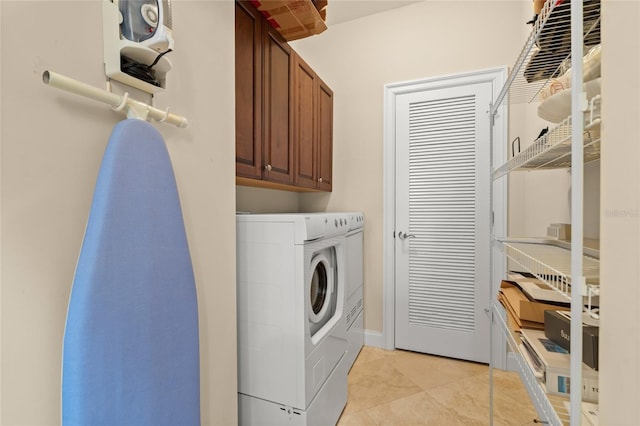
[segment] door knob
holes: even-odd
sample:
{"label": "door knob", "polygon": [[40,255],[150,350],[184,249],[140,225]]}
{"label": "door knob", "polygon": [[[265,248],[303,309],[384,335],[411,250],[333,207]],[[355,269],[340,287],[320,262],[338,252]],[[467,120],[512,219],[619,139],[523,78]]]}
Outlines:
{"label": "door knob", "polygon": [[270,165],[266,165],[265,168],[267,171],[271,171],[272,170],[272,166]]}
{"label": "door knob", "polygon": [[414,234],[405,233],[401,231],[398,233],[398,237],[403,240],[406,239],[414,238],[417,236]]}
{"label": "door knob", "polygon": [[318,182],[321,183],[323,182],[323,180],[321,176],[319,179],[318,177]]}

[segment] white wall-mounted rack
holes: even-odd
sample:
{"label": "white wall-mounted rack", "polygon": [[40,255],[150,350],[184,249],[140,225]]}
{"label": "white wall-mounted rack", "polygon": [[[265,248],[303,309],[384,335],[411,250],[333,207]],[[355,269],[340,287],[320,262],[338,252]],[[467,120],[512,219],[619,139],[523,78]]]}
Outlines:
{"label": "white wall-mounted rack", "polygon": [[[508,242],[503,242],[502,246],[507,257],[532,274],[552,288],[559,291],[566,297],[567,301],[571,300],[572,283],[571,268],[571,251],[551,244]],[[600,261],[591,257],[583,256],[583,276],[585,280],[584,287],[580,289],[582,296],[594,296],[599,294],[599,281]]]}
{"label": "white wall-mounted rack", "polygon": [[[571,168],[572,118],[569,116],[550,131],[535,141],[525,149],[493,172],[493,179],[497,179],[512,171],[525,170]],[[601,122],[600,113],[601,98],[599,94],[590,101],[589,109],[585,114],[583,145],[584,145],[584,162],[588,163],[599,159],[601,139],[600,134],[600,128]]]}
{"label": "white wall-mounted rack", "polygon": [[559,396],[546,394],[544,390],[539,384],[533,372],[519,350],[520,339],[517,335],[515,328],[508,317],[504,307],[498,301],[493,302],[494,317],[507,338],[507,342],[513,351],[512,355],[518,366],[518,370],[520,377],[528,392],[532,402],[540,416],[546,419],[547,424],[560,426],[569,424],[569,414],[564,404],[566,398]]}
{"label": "white wall-mounted rack", "polygon": [[[511,69],[507,82],[498,96],[491,110],[493,116],[508,95],[508,103],[529,103],[535,100],[542,89],[548,84],[550,80],[562,74],[563,70],[561,63],[571,58],[571,5],[569,1],[560,2],[553,0],[548,0],[541,11],[524,46]],[[583,41],[585,46],[592,46],[600,43],[600,0],[583,0]],[[544,47],[553,47],[548,49]]]}
{"label": "white wall-mounted rack", "polygon": [[107,104],[114,110],[124,113],[129,118],[141,119],[142,120],[152,119],[158,122],[165,122],[181,128],[187,127],[188,123],[187,118],[168,112],[168,108],[163,111],[147,104],[133,99],[126,92],[123,96],[101,89],[51,71],[45,71],[42,76],[44,84]]}
{"label": "white wall-mounted rack", "polygon": [[[570,273],[563,279],[571,281],[582,290],[569,292],[552,286],[567,296],[571,300],[570,347],[570,368],[571,388],[568,412],[550,402],[555,398],[546,394],[543,384],[535,380],[523,379],[541,418],[540,423],[577,426],[582,423],[582,320],[584,312],[584,289],[588,293],[594,287],[586,284],[584,264],[588,267],[591,260],[584,255],[584,198],[584,164],[590,157],[585,155],[585,143],[578,142],[585,139],[585,112],[588,108],[587,94],[578,88],[584,88],[583,61],[585,49],[600,43],[600,0],[547,0],[533,27],[532,31],[510,72],[506,83],[490,109],[491,118],[501,114],[505,108],[504,103],[529,103],[538,99],[538,95],[549,83],[551,79],[559,77],[570,65],[571,108],[570,121],[563,122],[549,138],[558,138],[550,145],[558,145],[557,150],[565,145],[570,148],[570,155],[553,155],[558,164],[571,169],[571,248],[561,255],[563,268],[551,268],[551,273],[566,269],[568,261]],[[507,326],[500,304],[495,301],[495,283],[494,292],[491,296],[492,316],[498,329],[502,329],[506,339],[515,352],[515,357],[521,357],[517,343]],[[501,165],[494,170],[492,158],[491,173],[495,185],[497,179],[525,165],[532,165],[535,158],[547,164],[549,160],[543,157],[544,149],[528,158],[526,153],[521,164]],[[492,280],[499,282],[504,278],[506,271],[493,268],[507,255],[493,246],[491,250]],[[535,270],[538,265],[557,266],[536,257],[545,257],[544,253],[531,256],[515,253],[511,256]],[[490,424],[493,424],[493,386],[492,371],[494,360],[501,359],[492,352],[492,362],[490,370]],[[518,363],[524,378],[531,370],[530,366]],[[508,147],[492,145],[492,149],[504,150]],[[492,239],[496,243],[496,230],[492,227]],[[490,193],[490,206],[494,202],[492,189]],[[587,133],[595,131],[595,127],[591,128],[587,125]],[[542,146],[533,146],[532,151],[538,150]],[[565,157],[571,159],[570,164],[564,162]],[[532,257],[534,262],[530,263],[528,257]],[[537,143],[543,146],[547,141]],[[563,418],[558,417],[562,411]]]}

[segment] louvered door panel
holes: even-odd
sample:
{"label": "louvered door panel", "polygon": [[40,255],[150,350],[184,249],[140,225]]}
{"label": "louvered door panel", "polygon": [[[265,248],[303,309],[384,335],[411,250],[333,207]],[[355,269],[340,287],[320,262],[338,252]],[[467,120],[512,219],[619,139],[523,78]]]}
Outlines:
{"label": "louvered door panel", "polygon": [[482,314],[488,292],[489,209],[488,204],[489,182],[489,130],[487,110],[491,100],[491,83],[484,83],[441,88],[398,96],[396,107],[396,346],[400,348],[482,362],[489,361],[488,317]]}
{"label": "louvered door panel", "polygon": [[[475,96],[471,95],[459,98],[412,103],[409,107],[409,233],[424,237],[410,241],[411,254],[409,261],[409,321],[414,324],[465,331],[474,330],[475,192]],[[450,217],[455,217],[457,221],[449,222]]]}

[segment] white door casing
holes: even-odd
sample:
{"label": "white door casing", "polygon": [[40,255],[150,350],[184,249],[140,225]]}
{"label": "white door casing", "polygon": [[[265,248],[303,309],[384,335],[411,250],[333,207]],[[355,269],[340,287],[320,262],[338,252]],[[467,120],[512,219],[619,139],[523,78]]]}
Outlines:
{"label": "white door casing", "polygon": [[[489,106],[504,78],[505,69],[498,69],[385,86],[385,159],[384,252],[384,346],[389,349],[396,347],[481,362],[489,362],[490,302],[493,292],[489,275],[491,222],[490,191],[493,190],[496,231],[502,236],[505,217],[501,186],[491,187],[491,155]],[[506,120],[498,115],[494,137],[496,146],[505,147]],[[496,162],[505,156],[503,148],[492,154]]]}

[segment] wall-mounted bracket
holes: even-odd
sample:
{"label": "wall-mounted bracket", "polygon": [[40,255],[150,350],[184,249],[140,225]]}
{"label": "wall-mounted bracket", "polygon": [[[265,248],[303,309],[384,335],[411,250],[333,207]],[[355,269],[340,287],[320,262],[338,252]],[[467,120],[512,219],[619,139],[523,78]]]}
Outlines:
{"label": "wall-mounted bracket", "polygon": [[153,68],[158,86],[127,74],[122,70],[123,56],[142,64],[151,65],[159,56],[158,51],[138,43],[126,39],[121,36],[120,25],[123,19],[117,4],[109,0],[103,0],[103,36],[105,72],[107,77],[151,94],[162,92],[166,87],[166,75],[172,68],[171,62],[164,56],[160,57],[157,63]]}
{"label": "wall-mounted bracket", "polygon": [[187,127],[188,122],[186,118],[168,112],[168,108],[164,111],[138,101],[129,97],[128,93],[122,96],[92,86],[76,80],[51,71],[45,71],[42,76],[43,83],[53,87],[107,104],[115,111],[124,113],[130,118],[145,120],[152,119],[158,122],[164,122],[175,125],[181,128]]}

